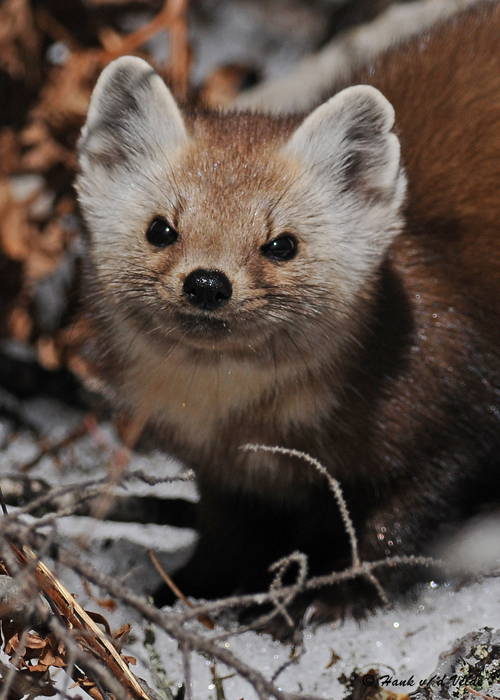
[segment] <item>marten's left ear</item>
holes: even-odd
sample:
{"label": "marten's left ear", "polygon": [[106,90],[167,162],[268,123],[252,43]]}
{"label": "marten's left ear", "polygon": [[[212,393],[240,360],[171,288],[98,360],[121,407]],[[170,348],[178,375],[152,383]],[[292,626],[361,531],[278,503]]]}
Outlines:
{"label": "marten's left ear", "polygon": [[335,192],[354,192],[372,201],[380,200],[400,206],[405,190],[405,179],[400,163],[400,145],[397,136],[391,132],[394,122],[394,108],[376,88],[362,85],[348,88],[337,94],[310,114],[291,137],[285,148],[285,152],[299,157],[311,170],[312,175],[327,179]]}
{"label": "marten's left ear", "polygon": [[86,123],[83,129],[79,145],[79,160],[83,175],[90,175],[95,168],[116,169],[134,169],[151,161],[160,163],[163,155],[166,159],[188,138],[182,116],[171,93],[161,78],[148,63],[138,57],[126,56],[111,62],[101,74],[92,95]]}

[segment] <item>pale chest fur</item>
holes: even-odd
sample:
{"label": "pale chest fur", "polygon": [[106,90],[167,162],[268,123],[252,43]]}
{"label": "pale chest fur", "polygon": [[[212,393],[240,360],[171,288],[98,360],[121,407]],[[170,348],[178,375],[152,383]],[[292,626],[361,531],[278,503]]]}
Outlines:
{"label": "pale chest fur", "polygon": [[238,424],[239,439],[235,442],[266,441],[268,429],[272,431],[278,444],[291,431],[299,426],[305,428],[316,426],[322,417],[326,417],[336,403],[335,397],[324,381],[312,381],[310,373],[305,368],[301,371],[294,362],[275,362],[263,357],[236,359],[221,353],[207,362],[205,358],[197,358],[178,347],[161,353],[139,339],[134,345],[135,358],[123,378],[123,394],[128,404],[150,413],[152,422],[176,435],[176,440],[202,452],[208,445],[214,446],[223,431]]}

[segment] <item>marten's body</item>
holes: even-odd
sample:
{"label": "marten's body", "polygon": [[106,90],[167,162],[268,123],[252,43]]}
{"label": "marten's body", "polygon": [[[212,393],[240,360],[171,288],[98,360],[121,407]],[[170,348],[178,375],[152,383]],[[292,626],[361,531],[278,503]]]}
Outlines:
{"label": "marten's body", "polygon": [[[343,91],[308,117],[273,118],[262,115],[204,112],[181,115],[160,79],[139,59],[122,59],[107,69],[96,88],[81,144],[80,201],[91,235],[91,272],[98,300],[93,307],[103,346],[102,365],[121,405],[148,411],[171,452],[196,471],[200,492],[200,540],[194,558],[179,577],[187,595],[211,596],[266,587],[269,563],[297,549],[309,554],[311,573],[326,573],[349,564],[348,539],[326,480],[308,464],[289,457],[239,450],[246,442],[295,448],[318,458],[341,483],[359,539],[360,557],[371,560],[392,555],[422,553],[440,525],[463,515],[481,483],[490,496],[500,481],[500,153],[500,5],[482,5],[389,52],[356,81],[376,86],[395,108],[395,138],[391,106],[373,89],[364,87]],[[335,588],[325,594],[331,610],[356,593]]]}

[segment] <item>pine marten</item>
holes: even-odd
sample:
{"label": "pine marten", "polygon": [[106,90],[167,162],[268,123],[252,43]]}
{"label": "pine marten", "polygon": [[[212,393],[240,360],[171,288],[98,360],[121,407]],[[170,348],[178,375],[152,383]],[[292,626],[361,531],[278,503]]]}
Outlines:
{"label": "pine marten", "polygon": [[[349,540],[325,477],[297,457],[240,450],[247,443],[293,448],[315,457],[340,483],[355,526],[362,560],[422,553],[441,526],[466,514],[477,495],[498,493],[500,464],[500,5],[483,3],[384,54],[309,114],[273,117],[262,114],[180,109],[162,80],[148,64],[136,57],[119,58],[104,70],[96,86],[80,143],[79,201],[90,236],[89,277],[95,299],[90,308],[99,332],[102,369],[120,407],[151,411],[151,422],[171,453],[195,470],[200,494],[200,538],[192,560],[176,579],[186,594],[202,598],[265,588],[270,582],[269,564],[298,549],[308,555],[310,576],[342,569],[350,562]],[[371,605],[378,593],[360,582],[316,592],[317,606],[331,616],[348,607]],[[405,589],[413,575],[388,568],[382,581],[394,591]]]}

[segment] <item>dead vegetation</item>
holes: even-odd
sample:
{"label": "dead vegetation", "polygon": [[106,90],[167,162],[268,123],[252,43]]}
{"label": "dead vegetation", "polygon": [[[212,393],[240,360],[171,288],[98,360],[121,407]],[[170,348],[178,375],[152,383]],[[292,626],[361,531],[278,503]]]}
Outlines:
{"label": "dead vegetation", "polygon": [[[56,694],[51,674],[57,668],[63,668],[75,683],[97,700],[109,698],[156,698],[155,692],[134,676],[130,666],[135,661],[120,652],[131,627],[126,625],[113,634],[104,616],[87,613],[54,575],[43,559],[78,573],[89,584],[93,584],[120,605],[134,609],[154,628],[160,628],[178,643],[184,666],[184,689],[176,697],[191,698],[191,653],[203,654],[211,661],[215,678],[223,682],[216,674],[216,665],[220,664],[247,680],[261,699],[291,700],[310,696],[289,694],[279,688],[279,675],[300,657],[303,639],[288,611],[299,594],[358,577],[366,578],[377,590],[385,606],[390,604],[376,576],[382,567],[421,566],[436,565],[435,561],[419,557],[396,557],[373,562],[362,562],[358,556],[356,535],[338,483],[313,458],[296,453],[325,475],[341,512],[351,543],[352,566],[347,570],[316,578],[307,578],[307,557],[297,552],[274,564],[276,575],[269,591],[256,595],[237,596],[200,605],[188,604],[184,612],[163,612],[130,590],[121,582],[93,568],[77,548],[65,545],[56,524],[61,516],[76,512],[85,501],[96,503],[98,509],[111,500],[111,490],[117,482],[112,473],[108,478],[48,491],[11,515],[4,512],[0,548],[4,568],[0,580],[0,615],[2,622],[3,648],[12,665],[0,667],[2,698],[19,699],[28,692],[32,696]],[[291,658],[270,679],[227,648],[226,641],[249,630],[269,626],[276,619],[289,626],[293,641]],[[249,625],[228,631],[213,624],[222,612],[266,605],[270,610]],[[28,524],[23,517],[44,505],[58,503],[58,498],[62,505]],[[289,566],[299,562],[299,571],[295,583],[283,586],[282,577]],[[394,695],[381,695],[376,685],[377,694],[363,694],[365,700],[398,697]],[[122,479],[149,478],[138,472],[122,472]],[[69,505],[60,497],[72,494]],[[224,697],[222,688],[217,697]],[[188,474],[178,478],[193,478]],[[256,445],[247,449],[261,449]]]}
{"label": "dead vegetation", "polygon": [[[85,365],[78,357],[78,346],[87,329],[75,324],[78,272],[82,232],[77,214],[75,194],[72,187],[76,166],[75,145],[85,118],[92,89],[101,70],[112,60],[124,54],[137,53],[154,62],[152,56],[140,49],[144,43],[163,30],[169,33],[170,59],[167,67],[156,65],[157,70],[168,81],[179,100],[188,97],[190,51],[187,35],[187,0],[168,0],[146,25],[124,36],[110,26],[99,27],[95,33],[100,46],[85,46],[41,4],[35,11],[28,0],[5,0],[0,7],[0,73],[5,98],[0,110],[0,337],[31,343],[35,346],[40,363],[50,371],[65,365],[76,371],[85,372]],[[40,299],[40,283],[52,279],[53,292],[60,295],[60,305],[48,315]]]}

